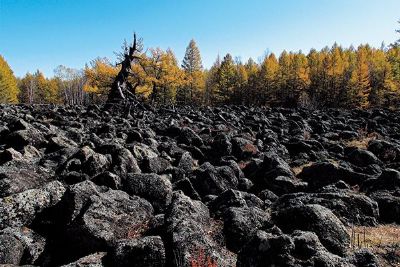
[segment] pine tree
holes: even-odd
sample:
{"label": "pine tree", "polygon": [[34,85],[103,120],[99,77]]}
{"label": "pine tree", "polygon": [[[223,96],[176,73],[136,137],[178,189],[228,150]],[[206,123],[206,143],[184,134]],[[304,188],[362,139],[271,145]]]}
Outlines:
{"label": "pine tree", "polygon": [[182,63],[182,67],[185,73],[185,84],[180,91],[180,96],[185,103],[189,100],[190,102],[194,101],[199,102],[205,86],[204,82],[204,76],[202,62],[200,52],[194,39],[192,39],[186,49],[186,52]]}
{"label": "pine tree", "polygon": [[256,99],[259,99],[258,92],[258,85],[259,67],[257,63],[251,58],[249,58],[249,59],[245,65],[245,69],[247,74],[247,83],[245,88],[244,88],[242,100],[244,104],[249,105],[254,103]]}
{"label": "pine tree", "polygon": [[216,93],[219,89],[219,70],[221,66],[221,62],[219,54],[216,60],[210,69],[210,70],[206,71],[205,76],[205,87],[204,104],[209,105],[216,103]]}
{"label": "pine tree", "polygon": [[5,59],[0,55],[0,103],[18,103],[18,98],[19,90],[17,86],[17,81],[11,69]]}
{"label": "pine tree", "polygon": [[218,83],[216,95],[216,101],[221,104],[223,103],[225,104],[229,103],[229,101],[235,89],[235,82],[236,71],[235,64],[231,55],[228,53],[223,59],[217,75],[217,83]]}

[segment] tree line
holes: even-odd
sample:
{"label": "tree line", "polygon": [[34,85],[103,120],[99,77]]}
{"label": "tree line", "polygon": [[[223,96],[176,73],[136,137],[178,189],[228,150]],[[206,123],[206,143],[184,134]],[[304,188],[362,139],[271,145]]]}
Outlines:
{"label": "tree line", "polygon": [[[283,51],[279,56],[269,52],[259,63],[251,59],[245,62],[228,54],[221,59],[219,55],[210,69],[203,69],[200,51],[195,41],[191,40],[188,46],[181,65],[171,49],[151,48],[141,53],[140,58],[132,66],[131,82],[133,93],[144,100],[156,104],[216,105],[227,104],[240,104],[252,106],[271,106],[321,108],[325,107],[344,108],[398,107],[400,100],[400,40],[386,47],[376,48],[366,45],[344,48],[336,44],[319,50],[311,49],[308,53]],[[0,56],[0,102],[9,103],[46,104],[50,103],[61,104],[76,104],[80,105],[104,102],[113,81],[121,66],[114,66],[107,58],[98,58],[92,61],[80,71],[62,66],[57,67],[54,77],[48,79],[39,71],[32,74],[28,73],[23,78],[15,78],[5,59]]]}

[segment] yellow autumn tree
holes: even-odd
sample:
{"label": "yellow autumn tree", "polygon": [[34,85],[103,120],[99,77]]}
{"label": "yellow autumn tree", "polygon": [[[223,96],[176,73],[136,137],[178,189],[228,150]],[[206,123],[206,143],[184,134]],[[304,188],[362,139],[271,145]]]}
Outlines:
{"label": "yellow autumn tree", "polygon": [[276,95],[278,87],[279,64],[275,54],[271,53],[271,54],[265,57],[262,63],[260,68],[258,85],[259,90],[259,95],[261,104],[266,104],[267,102],[272,103],[277,102]]}
{"label": "yellow autumn tree", "polygon": [[10,67],[4,58],[0,55],[0,103],[18,103],[18,98],[19,90],[17,86],[17,81]]}
{"label": "yellow autumn tree", "polygon": [[353,106],[361,108],[368,108],[370,103],[369,102],[369,96],[371,91],[370,76],[368,61],[368,47],[364,46],[360,46],[356,52],[357,58],[356,64],[351,77],[350,83],[352,92],[353,100]]}
{"label": "yellow autumn tree", "polygon": [[92,98],[96,96],[100,98],[107,96],[111,86],[115,78],[118,73],[120,67],[113,66],[107,58],[98,58],[90,62],[90,64],[85,66],[84,73],[86,80],[84,87],[84,91],[91,95]]}

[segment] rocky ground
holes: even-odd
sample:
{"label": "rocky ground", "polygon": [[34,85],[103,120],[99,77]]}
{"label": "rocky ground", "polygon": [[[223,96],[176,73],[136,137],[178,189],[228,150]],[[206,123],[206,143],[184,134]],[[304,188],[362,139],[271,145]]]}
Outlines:
{"label": "rocky ground", "polygon": [[400,225],[400,112],[380,110],[366,111],[263,109],[249,109],[243,107],[156,109],[147,106],[133,110],[129,116],[95,106],[85,107],[41,106],[4,106],[0,107],[0,264],[47,266],[185,266],[193,267],[236,266],[358,266],[399,266]]}

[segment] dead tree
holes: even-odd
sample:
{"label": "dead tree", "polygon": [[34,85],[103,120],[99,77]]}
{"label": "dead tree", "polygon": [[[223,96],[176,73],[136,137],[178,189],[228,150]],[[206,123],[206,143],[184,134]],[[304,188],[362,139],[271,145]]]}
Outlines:
{"label": "dead tree", "polygon": [[134,91],[136,86],[132,86],[128,79],[131,75],[132,76],[136,75],[132,71],[132,65],[135,61],[139,61],[141,59],[140,54],[142,48],[141,45],[141,41],[136,39],[136,34],[134,34],[134,39],[132,45],[128,47],[125,43],[124,52],[120,56],[121,61],[116,65],[121,65],[121,68],[112,85],[108,97],[108,103],[115,103],[128,102],[136,99]]}

